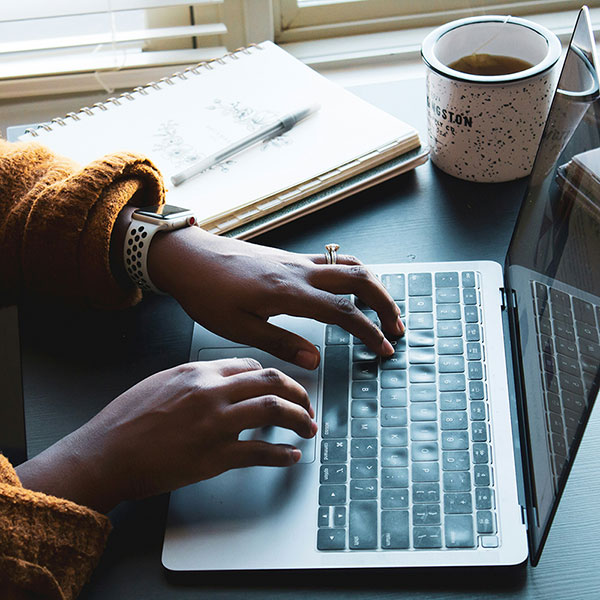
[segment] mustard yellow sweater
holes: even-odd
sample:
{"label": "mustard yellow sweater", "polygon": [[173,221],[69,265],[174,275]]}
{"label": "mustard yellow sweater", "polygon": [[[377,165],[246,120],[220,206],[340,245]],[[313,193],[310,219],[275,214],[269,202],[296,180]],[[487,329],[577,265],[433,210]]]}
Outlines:
{"label": "mustard yellow sweater", "polygon": [[[10,143],[0,139],[0,302],[15,301],[24,290],[66,297],[102,308],[122,308],[140,300],[140,291],[133,287],[123,288],[117,283],[110,269],[109,256],[111,233],[120,210],[128,203],[138,206],[164,203],[164,187],[159,173],[152,163],[143,157],[127,153],[115,153],[82,168],[36,144]],[[0,454],[0,598],[23,598],[36,597],[65,600],[76,597],[95,567],[104,548],[111,527],[107,517],[77,504],[23,488],[14,470],[5,457]]]}

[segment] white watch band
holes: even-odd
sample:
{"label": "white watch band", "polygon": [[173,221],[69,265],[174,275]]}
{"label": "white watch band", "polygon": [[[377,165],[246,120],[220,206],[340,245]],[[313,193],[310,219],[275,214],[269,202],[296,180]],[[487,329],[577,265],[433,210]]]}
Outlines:
{"label": "white watch band", "polygon": [[156,232],[167,228],[162,224],[150,223],[136,219],[132,219],[126,234],[124,246],[124,264],[129,277],[138,287],[145,291],[151,291],[160,294],[165,294],[153,284],[148,273],[147,262],[148,264],[148,253],[151,241]]}

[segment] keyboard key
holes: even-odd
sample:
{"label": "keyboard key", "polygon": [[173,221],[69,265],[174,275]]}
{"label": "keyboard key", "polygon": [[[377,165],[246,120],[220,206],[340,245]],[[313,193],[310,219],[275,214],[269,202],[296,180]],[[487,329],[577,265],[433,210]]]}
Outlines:
{"label": "keyboard key", "polygon": [[378,452],[378,442],[376,438],[360,438],[351,440],[351,458],[365,458],[376,457]]}
{"label": "keyboard key", "polygon": [[381,468],[381,484],[382,488],[408,488],[409,475],[408,474],[408,468],[386,468]]}
{"label": "keyboard key", "polygon": [[408,329],[413,331],[416,330],[426,330],[433,329],[433,315],[430,313],[413,313],[409,315],[408,322]]}
{"label": "keyboard key", "polygon": [[351,459],[351,477],[354,479],[361,479],[376,478],[378,471],[378,462],[376,458],[363,458],[359,459]]}
{"label": "keyboard key", "polygon": [[466,394],[463,392],[441,392],[440,395],[440,410],[444,411],[451,410],[465,410],[467,406]]}
{"label": "keyboard key", "polygon": [[320,483],[328,484],[336,484],[345,483],[347,479],[347,465],[343,464],[333,464],[320,465]]}
{"label": "keyboard key", "polygon": [[340,327],[336,325],[326,325],[326,345],[346,345],[350,343],[350,334]]}
{"label": "keyboard key", "polygon": [[439,504],[415,504],[412,511],[413,519],[413,525],[417,526],[424,525],[439,525],[441,522],[441,513]]}
{"label": "keyboard key", "polygon": [[395,370],[382,370],[380,377],[380,381],[382,389],[387,389],[406,388],[407,384],[407,375],[405,370],[393,369]]}
{"label": "keyboard key", "polygon": [[[376,380],[372,381],[352,382],[352,398],[356,399],[360,399],[377,398],[378,384]],[[324,387],[327,383],[327,380],[325,378]],[[347,396],[346,398],[346,412],[347,410]]]}
{"label": "keyboard key", "polygon": [[387,549],[404,549],[409,548],[410,543],[409,536],[409,515],[408,511],[396,510],[383,510],[381,514],[381,547]]}
{"label": "keyboard key", "polygon": [[486,465],[474,465],[474,481],[476,486],[484,486],[489,487],[491,484],[490,468]]}
{"label": "keyboard key", "polygon": [[479,323],[479,310],[477,306],[466,305],[464,308],[464,317],[466,323]]}
{"label": "keyboard key", "polygon": [[369,500],[377,498],[378,489],[377,480],[372,478],[370,479],[351,479],[350,484],[350,500]]}
{"label": "keyboard key", "polygon": [[448,373],[439,376],[439,387],[440,391],[466,391],[466,383],[465,376],[461,374],[456,374]]}
{"label": "keyboard key", "polygon": [[482,353],[481,344],[478,342],[467,342],[467,356],[468,360],[482,360]]}
{"label": "keyboard key", "polygon": [[468,419],[466,411],[444,411],[441,415],[441,426],[442,430],[463,430],[467,429],[468,423]]}
{"label": "keyboard key", "polygon": [[471,515],[448,515],[445,519],[444,529],[445,541],[446,547],[451,548],[462,547],[467,548],[474,547],[475,543],[473,527],[473,520]]}
{"label": "keyboard key", "polygon": [[469,453],[466,451],[444,451],[442,454],[442,467],[444,471],[462,471],[469,470],[470,466],[470,462]]}
{"label": "keyboard key", "polygon": [[375,352],[363,345],[353,345],[353,361],[373,361],[377,360],[378,356]]}
{"label": "keyboard key", "polygon": [[373,437],[377,435],[378,429],[377,419],[371,418],[353,418],[351,424],[352,437],[360,437],[369,438]]}
{"label": "keyboard key", "polygon": [[428,442],[413,442],[411,446],[411,461],[425,461],[438,460],[439,457],[438,446],[437,442],[430,441]]}
{"label": "keyboard key", "polygon": [[473,444],[473,464],[485,464],[489,463],[489,453],[488,444],[479,442]]}
{"label": "keyboard key", "polygon": [[382,509],[393,509],[408,508],[409,504],[409,492],[407,488],[389,488],[381,490],[381,505]]}
{"label": "keyboard key", "polygon": [[343,527],[346,525],[347,515],[346,507],[335,506],[333,510],[333,521],[334,527]]}
{"label": "keyboard key", "polygon": [[575,331],[570,322],[563,322],[556,320],[553,324],[554,334],[565,339],[569,341],[575,341]]}
{"label": "keyboard key", "polygon": [[451,514],[471,514],[473,510],[472,505],[472,498],[470,493],[444,493],[444,512],[446,515]]}
{"label": "keyboard key", "polygon": [[590,303],[577,298],[573,298],[573,305],[574,315],[577,320],[591,325],[595,325],[594,312],[593,307]]}
{"label": "keyboard key", "polygon": [[490,511],[478,511],[476,515],[477,529],[478,534],[492,534],[496,533],[496,527],[494,514]]}
{"label": "keyboard key", "polygon": [[388,292],[396,302],[405,300],[405,274],[384,274],[381,278],[382,283]]}
{"label": "keyboard key", "polygon": [[440,304],[453,303],[460,303],[459,288],[438,288],[435,293],[436,299],[436,303]]}
{"label": "keyboard key", "polygon": [[381,411],[381,427],[405,427],[407,424],[407,408],[382,408]]}
{"label": "keyboard key", "polygon": [[443,431],[441,435],[442,450],[467,450],[469,446],[468,431]]}
{"label": "keyboard key", "polygon": [[351,416],[361,418],[373,418],[377,416],[378,409],[376,400],[354,400],[351,404]]}
{"label": "keyboard key", "polygon": [[412,482],[439,482],[439,462],[417,462],[412,465]]}
{"label": "keyboard key", "polygon": [[[577,358],[577,347],[575,343],[558,337],[554,339],[557,352],[566,356]],[[584,345],[582,344],[580,345],[582,353],[586,353],[584,349]],[[592,344],[592,342],[589,343]]]}
{"label": "keyboard key", "polygon": [[570,374],[570,375],[578,377],[580,374],[579,366],[577,362],[571,358],[563,355],[557,354],[557,366],[560,371]]}
{"label": "keyboard key", "polygon": [[477,510],[485,509],[489,509],[493,508],[493,491],[491,488],[481,487],[477,487],[475,490],[475,505]]}
{"label": "keyboard key", "polygon": [[323,507],[319,507],[318,512],[318,527],[329,527],[329,523],[330,519],[329,514],[330,510],[328,506]]}
{"label": "keyboard key", "polygon": [[417,330],[415,331],[408,331],[406,335],[407,341],[409,347],[430,347],[434,346],[434,334],[433,330]]}
{"label": "keyboard key", "polygon": [[[585,340],[579,340],[579,345],[581,353],[596,360],[600,360],[600,346],[593,342]],[[568,354],[571,356],[573,354]],[[568,349],[571,350],[571,348]]]}
{"label": "keyboard key", "polygon": [[407,389],[382,389],[381,392],[381,407],[407,407]]}
{"label": "keyboard key", "polygon": [[467,341],[481,341],[480,328],[478,324],[471,323],[467,323],[465,327],[465,334]]}
{"label": "keyboard key", "polygon": [[383,428],[381,431],[381,443],[382,447],[404,447],[408,445],[408,428]]}
{"label": "keyboard key", "polygon": [[484,421],[486,418],[486,411],[485,402],[479,401],[472,401],[470,405],[470,416],[472,421]]}
{"label": "keyboard key", "polygon": [[409,296],[428,296],[432,295],[432,278],[430,273],[413,273],[408,275],[408,292]]}
{"label": "keyboard key", "polygon": [[428,365],[423,364],[419,365],[414,365],[409,368],[409,379],[411,383],[434,383],[436,376],[436,370],[434,365]]}
{"label": "keyboard key", "polygon": [[485,397],[485,385],[483,381],[479,381],[475,380],[476,381],[469,381],[469,400],[483,400]]}
{"label": "keyboard key", "polygon": [[412,499],[414,503],[440,503],[440,488],[439,483],[413,483],[412,488]]}
{"label": "keyboard key", "polygon": [[406,369],[407,367],[407,359],[406,352],[402,352],[396,351],[394,354],[388,357],[381,357],[381,369],[387,370]]}
{"label": "keyboard key", "polygon": [[408,352],[408,359],[410,364],[435,364],[435,349],[427,347],[417,348],[410,348]]}
{"label": "keyboard key", "polygon": [[462,277],[461,278],[462,282],[462,286],[466,288],[469,287],[475,287],[475,276],[474,272],[470,271],[467,271],[462,273]]}
{"label": "keyboard key", "polygon": [[343,463],[347,461],[347,439],[336,439],[334,440],[322,440],[321,445],[321,463]]}
{"label": "keyboard key", "polygon": [[457,472],[448,471],[443,473],[443,488],[445,492],[467,492],[471,490],[471,479],[469,471],[455,471]]}
{"label": "keyboard key", "polygon": [[368,362],[354,362],[352,366],[352,378],[354,381],[369,380],[376,379],[378,372],[378,367],[377,362],[373,361]]}
{"label": "keyboard key", "polygon": [[411,402],[434,402],[436,399],[436,384],[424,384],[415,384],[411,385],[409,393]]}
{"label": "keyboard key", "polygon": [[441,527],[427,526],[419,526],[417,527],[413,527],[413,544],[415,548],[441,548]]}
{"label": "keyboard key", "polygon": [[464,372],[465,368],[465,362],[463,356],[449,355],[444,355],[439,358],[438,363],[439,373],[460,373]]}
{"label": "keyboard key", "polygon": [[413,313],[433,313],[433,301],[432,297],[428,296],[415,296],[410,298],[409,299],[409,311]]}
{"label": "keyboard key", "polygon": [[436,316],[438,320],[459,320],[461,317],[460,305],[454,304],[442,304],[436,306]]}
{"label": "keyboard key", "polygon": [[404,448],[382,448],[381,455],[381,462],[383,467],[408,467],[408,450],[405,446]]}
{"label": "keyboard key", "polygon": [[439,272],[435,274],[435,284],[437,288],[458,287],[459,283],[458,276],[458,272]]}
{"label": "keyboard key", "polygon": [[327,346],[325,350],[323,396],[322,423],[321,429],[323,438],[337,438],[346,436],[348,429],[348,400],[349,368],[348,364],[349,356],[349,348],[345,346]]}
{"label": "keyboard key", "polygon": [[319,489],[319,504],[322,506],[327,506],[342,505],[346,504],[346,485],[321,485]]}
{"label": "keyboard key", "polygon": [[318,550],[338,550],[345,549],[346,541],[346,532],[344,529],[336,528],[321,528],[318,530],[317,545]]}
{"label": "keyboard key", "polygon": [[437,337],[462,337],[462,323],[459,321],[439,321],[437,324]]}
{"label": "keyboard key", "polygon": [[472,288],[464,288],[463,291],[463,303],[467,305],[477,305],[477,292]]}
{"label": "keyboard key", "polygon": [[377,501],[351,501],[349,509],[349,547],[352,549],[374,549],[377,545]]}
{"label": "keyboard key", "polygon": [[412,441],[436,441],[438,436],[438,429],[437,422],[415,422],[411,424],[410,433]]}
{"label": "keyboard key", "polygon": [[461,338],[443,338],[438,341],[438,355],[463,355],[463,342]]}
{"label": "keyboard key", "polygon": [[435,421],[437,418],[437,405],[433,402],[422,402],[410,405],[410,415],[411,421]]}

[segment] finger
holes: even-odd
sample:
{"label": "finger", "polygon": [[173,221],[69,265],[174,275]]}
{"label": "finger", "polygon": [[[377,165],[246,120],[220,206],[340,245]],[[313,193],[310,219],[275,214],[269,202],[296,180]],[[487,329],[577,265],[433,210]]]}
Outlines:
{"label": "finger", "polygon": [[[313,370],[319,365],[320,359],[319,351],[312,343],[300,336],[270,323],[255,315],[247,314],[242,328],[244,333],[236,334],[236,341],[257,347],[283,360],[297,365],[306,369]],[[280,312],[290,312],[286,309]],[[300,313],[288,313],[292,314],[302,314]]]}
{"label": "finger", "polygon": [[246,429],[250,429],[273,426],[282,427],[293,431],[303,438],[311,438],[316,434],[317,425],[303,408],[294,403],[275,395],[266,395],[256,398],[252,398],[230,405],[223,415],[223,425],[228,431],[237,434]]}
{"label": "finger", "polygon": [[252,398],[262,396],[278,396],[300,407],[304,413],[312,416],[314,412],[310,404],[310,400],[307,392],[300,384],[286,374],[274,368],[268,368],[259,370],[242,373],[229,377],[222,382],[223,390],[231,403],[237,403]]}
{"label": "finger", "polygon": [[322,290],[338,294],[355,294],[362,302],[376,311],[380,319],[384,331],[396,336],[404,334],[404,326],[400,317],[400,311],[392,298],[380,281],[363,265],[344,266],[340,265],[330,265],[315,269],[311,274],[311,283]]}
{"label": "finger", "polygon": [[378,325],[361,312],[349,298],[333,294],[313,287],[308,293],[290,300],[285,313],[296,316],[309,317],[325,323],[338,325],[361,340],[371,349],[381,355],[386,356],[393,354],[394,350],[392,345],[385,337]]}
{"label": "finger", "polygon": [[252,358],[240,357],[242,358],[218,359],[220,360],[207,361],[204,363],[216,369],[218,373],[224,377],[227,377],[241,373],[252,371],[257,371],[262,369],[260,362]]}
{"label": "finger", "polygon": [[[353,265],[361,265],[362,263],[359,259],[354,256],[350,255],[337,255],[336,264]],[[324,252],[323,254],[310,254],[304,255],[315,264],[324,265],[328,264],[326,256]]]}
{"label": "finger", "polygon": [[284,444],[272,444],[258,440],[250,441],[239,441],[228,446],[224,457],[231,468],[243,468],[253,466],[290,466],[298,462],[301,457],[301,451],[293,446]]}

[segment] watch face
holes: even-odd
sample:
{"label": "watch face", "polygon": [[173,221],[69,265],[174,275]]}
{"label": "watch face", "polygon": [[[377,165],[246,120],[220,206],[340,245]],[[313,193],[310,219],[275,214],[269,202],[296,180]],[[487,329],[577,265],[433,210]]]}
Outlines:
{"label": "watch face", "polygon": [[136,214],[143,215],[157,219],[169,220],[182,217],[187,214],[192,215],[192,211],[188,209],[172,205],[165,204],[161,206],[156,205],[152,206],[146,206],[138,209],[133,213]]}

